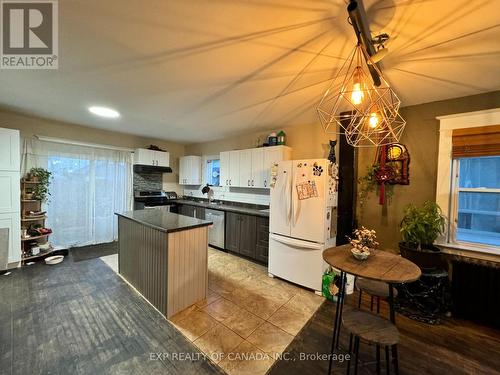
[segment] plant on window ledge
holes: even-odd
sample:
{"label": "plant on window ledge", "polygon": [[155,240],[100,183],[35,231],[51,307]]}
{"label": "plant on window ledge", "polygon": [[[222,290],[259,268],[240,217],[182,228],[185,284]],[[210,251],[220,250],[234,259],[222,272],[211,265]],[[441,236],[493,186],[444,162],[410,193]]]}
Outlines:
{"label": "plant on window ledge", "polygon": [[30,171],[30,175],[39,183],[34,186],[33,192],[33,199],[39,200],[43,202],[47,202],[48,198],[50,195],[49,186],[52,173],[47,170],[43,168],[32,168]]}

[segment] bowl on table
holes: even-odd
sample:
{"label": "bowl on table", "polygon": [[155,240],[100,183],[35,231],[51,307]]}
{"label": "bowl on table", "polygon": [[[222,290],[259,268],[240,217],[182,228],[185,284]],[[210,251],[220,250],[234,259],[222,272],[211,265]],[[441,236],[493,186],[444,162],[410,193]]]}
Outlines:
{"label": "bowl on table", "polygon": [[353,248],[352,247],[351,252],[355,259],[360,260],[365,260],[369,257],[370,253],[370,252],[365,250],[361,250],[357,248]]}

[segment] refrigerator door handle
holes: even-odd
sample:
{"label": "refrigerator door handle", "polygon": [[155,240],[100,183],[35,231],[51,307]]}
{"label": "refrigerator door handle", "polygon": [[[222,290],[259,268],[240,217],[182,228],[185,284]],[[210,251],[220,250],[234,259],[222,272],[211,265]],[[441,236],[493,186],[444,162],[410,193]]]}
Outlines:
{"label": "refrigerator door handle", "polygon": [[281,243],[298,248],[316,250],[320,250],[324,248],[324,245],[319,243],[310,242],[292,238],[280,236],[271,233],[270,238],[271,239]]}
{"label": "refrigerator door handle", "polygon": [[287,184],[286,193],[287,201],[286,210],[287,224],[290,224],[292,219],[292,193],[293,189],[292,182],[292,176],[290,175],[291,176],[287,176]]}
{"label": "refrigerator door handle", "polygon": [[[290,197],[290,193],[288,187],[289,183],[289,179],[288,175],[284,172],[285,179],[285,183],[282,189],[281,196],[280,195],[281,206],[283,207],[286,220],[286,224],[289,225],[290,223],[289,203]],[[283,199],[285,200],[284,205],[283,203]]]}

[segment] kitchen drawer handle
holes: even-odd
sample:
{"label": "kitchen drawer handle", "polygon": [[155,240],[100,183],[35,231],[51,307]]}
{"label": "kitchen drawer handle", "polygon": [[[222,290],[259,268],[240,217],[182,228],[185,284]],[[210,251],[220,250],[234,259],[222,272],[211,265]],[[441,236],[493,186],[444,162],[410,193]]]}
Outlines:
{"label": "kitchen drawer handle", "polygon": [[250,181],[249,179],[247,185],[250,186]]}

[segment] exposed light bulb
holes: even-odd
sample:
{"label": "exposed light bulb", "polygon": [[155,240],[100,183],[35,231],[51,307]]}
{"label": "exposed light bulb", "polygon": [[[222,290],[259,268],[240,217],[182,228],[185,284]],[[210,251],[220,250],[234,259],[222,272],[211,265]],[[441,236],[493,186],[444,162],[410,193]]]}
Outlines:
{"label": "exposed light bulb", "polygon": [[353,86],[352,92],[351,95],[351,102],[356,105],[358,105],[362,103],[364,96],[364,94],[361,88],[361,84],[359,82],[355,82]]}
{"label": "exposed light bulb", "polygon": [[380,120],[379,119],[378,115],[374,112],[372,113],[371,114],[369,120],[369,126],[373,129],[375,129],[378,125]]}

